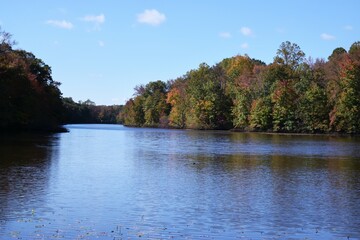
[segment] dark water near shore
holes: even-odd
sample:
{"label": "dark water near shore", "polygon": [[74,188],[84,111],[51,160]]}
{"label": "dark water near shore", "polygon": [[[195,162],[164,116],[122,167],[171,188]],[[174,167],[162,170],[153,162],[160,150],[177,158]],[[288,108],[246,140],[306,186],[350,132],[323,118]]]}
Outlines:
{"label": "dark water near shore", "polygon": [[21,134],[0,136],[0,239],[132,239],[136,238],[157,239],[360,239],[360,137],[270,135],[255,133],[239,133],[212,131],[191,131],[127,128],[116,125],[68,125],[70,132],[47,135]]}

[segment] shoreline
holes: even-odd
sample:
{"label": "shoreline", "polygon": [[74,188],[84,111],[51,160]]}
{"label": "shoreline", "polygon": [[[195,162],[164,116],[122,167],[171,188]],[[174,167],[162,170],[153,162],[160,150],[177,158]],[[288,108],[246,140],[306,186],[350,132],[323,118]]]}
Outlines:
{"label": "shoreline", "polygon": [[335,136],[333,137],[341,136],[360,137],[360,133],[351,133],[329,132],[320,133],[294,132],[284,132],[262,131],[255,131],[236,129],[235,128],[231,129],[207,129],[185,128],[164,127],[150,126],[134,126],[122,124],[118,124],[118,125],[122,125],[125,127],[132,128],[159,129],[177,130],[196,131],[200,131],[211,132],[209,131],[219,132],[223,131],[224,132],[245,133],[255,133],[269,135],[279,135],[292,136],[290,135],[297,136]]}

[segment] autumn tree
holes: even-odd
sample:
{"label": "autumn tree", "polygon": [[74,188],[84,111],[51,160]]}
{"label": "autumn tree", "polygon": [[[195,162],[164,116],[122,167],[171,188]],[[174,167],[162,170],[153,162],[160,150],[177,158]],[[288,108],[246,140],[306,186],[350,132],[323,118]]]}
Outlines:
{"label": "autumn tree", "polygon": [[232,122],[235,128],[242,129],[246,129],[249,125],[249,119],[251,104],[254,99],[259,92],[261,87],[259,83],[260,78],[256,77],[259,73],[260,67],[265,65],[264,63],[258,60],[252,59],[247,55],[243,56],[239,55],[231,58],[224,59],[219,65],[223,68],[226,75],[226,93],[232,100],[232,106],[231,110],[232,114]]}
{"label": "autumn tree", "polygon": [[171,105],[171,110],[169,116],[169,124],[171,127],[180,128],[185,128],[186,126],[186,117],[188,109],[189,102],[187,96],[187,83],[185,79],[181,77],[177,79],[171,84],[171,87],[167,95],[167,97],[166,102]]}
{"label": "autumn tree", "polygon": [[14,50],[12,44],[11,35],[2,31],[0,34],[0,110],[0,127],[3,129],[40,129],[49,130],[56,129],[61,122],[62,106],[61,93],[58,87],[60,83],[53,80],[51,74],[51,68],[40,59],[35,57],[33,54],[24,50]]}
{"label": "autumn tree", "polygon": [[360,52],[358,42],[354,43],[348,52],[342,48],[336,48],[329,57],[327,61],[323,59],[318,59],[314,62],[311,58],[305,59],[305,55],[298,45],[290,42],[285,42],[280,45],[273,63],[267,65],[246,55],[227,58],[212,67],[204,63],[196,69],[190,71],[182,77],[170,82],[165,86],[160,82],[155,82],[137,87],[135,97],[127,102],[122,113],[125,124],[140,126],[161,126],[162,119],[168,120],[170,126],[178,128],[216,129],[228,129],[232,127],[239,129],[260,131],[301,132],[321,133],[331,131],[354,133],[359,132],[359,78]]}
{"label": "autumn tree", "polygon": [[360,65],[354,61],[348,56],[343,61],[341,64],[341,69],[339,83],[341,90],[339,94],[336,102],[334,108],[331,113],[331,126],[335,131],[351,133],[356,133],[360,132],[360,69]]}

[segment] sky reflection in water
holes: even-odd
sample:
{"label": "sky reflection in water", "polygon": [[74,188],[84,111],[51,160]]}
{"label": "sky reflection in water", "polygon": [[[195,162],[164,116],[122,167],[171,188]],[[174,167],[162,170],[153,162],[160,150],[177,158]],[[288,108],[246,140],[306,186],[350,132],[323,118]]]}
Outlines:
{"label": "sky reflection in water", "polygon": [[0,171],[0,239],[15,238],[37,238],[124,239],[142,237],[150,238],[229,239],[236,237],[243,239],[348,239],[360,239],[360,167],[359,138],[353,137],[272,135],[267,134],[146,129],[127,128],[115,125],[69,125],[70,132],[52,135],[29,135],[1,136],[0,145],[1,154]]}

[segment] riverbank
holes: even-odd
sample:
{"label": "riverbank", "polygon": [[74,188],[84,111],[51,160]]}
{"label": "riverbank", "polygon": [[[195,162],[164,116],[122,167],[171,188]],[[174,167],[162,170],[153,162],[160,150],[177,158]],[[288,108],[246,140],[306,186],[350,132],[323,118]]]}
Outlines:
{"label": "riverbank", "polygon": [[360,137],[360,133],[354,133],[332,132],[283,132],[267,131],[247,130],[232,128],[234,129],[208,129],[186,128],[178,128],[169,126],[165,127],[155,126],[143,126],[127,125],[123,125],[124,127],[133,128],[143,128],[147,129],[150,128],[159,129],[180,130],[184,130],[205,131],[223,131],[228,132],[249,133],[256,133],[270,135],[281,135],[308,136],[351,136]]}
{"label": "riverbank", "polygon": [[57,126],[53,126],[35,127],[24,127],[20,126],[14,127],[6,127],[0,128],[0,133],[7,133],[5,134],[12,133],[55,133],[62,133],[69,132],[69,130],[63,125],[59,125]]}

